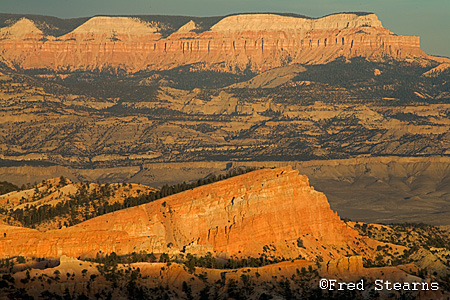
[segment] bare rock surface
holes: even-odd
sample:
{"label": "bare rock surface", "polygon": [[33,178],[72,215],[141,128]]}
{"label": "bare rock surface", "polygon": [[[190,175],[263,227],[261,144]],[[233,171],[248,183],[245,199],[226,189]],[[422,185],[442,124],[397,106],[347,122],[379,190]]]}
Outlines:
{"label": "bare rock surface", "polygon": [[196,34],[197,24],[192,20],[167,37],[160,35],[168,27],[158,22],[147,22],[131,17],[93,17],[72,31],[60,37],[46,36],[29,20],[23,19],[8,27],[2,28],[0,34],[4,37],[0,42],[1,57],[10,65],[16,64],[24,69],[81,70],[123,69],[132,73],[144,70],[164,70],[191,64],[199,64],[201,69],[236,72],[248,68],[259,72],[293,63],[310,64],[323,64],[334,60],[339,57],[349,58],[362,56],[372,60],[381,60],[388,57],[398,60],[413,59],[421,60],[430,58],[420,48],[419,36],[399,36],[384,28],[375,14],[362,14],[342,13],[314,19],[273,14],[242,14],[225,17],[215,24],[208,30]]}
{"label": "bare rock surface", "polygon": [[258,257],[264,253],[270,256],[291,258],[302,257],[312,260],[319,256],[326,260],[340,258],[351,253],[363,253],[370,258],[371,250],[380,243],[360,235],[348,226],[331,210],[324,194],[316,191],[310,186],[307,177],[290,168],[259,170],[173,195],[154,202],[104,215],[67,228],[42,233],[37,230],[1,225],[0,231],[5,233],[0,246],[0,253],[2,257],[17,255],[40,257],[59,257],[63,255],[74,257],[94,257],[97,252],[108,253],[115,252],[119,255],[142,251],[161,253],[166,252],[174,254],[181,252],[199,254],[213,253],[219,257],[245,257],[249,256]]}

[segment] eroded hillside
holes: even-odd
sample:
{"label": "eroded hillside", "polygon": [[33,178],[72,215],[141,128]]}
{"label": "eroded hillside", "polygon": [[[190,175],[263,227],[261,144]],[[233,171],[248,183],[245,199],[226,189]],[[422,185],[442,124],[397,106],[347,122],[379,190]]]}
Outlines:
{"label": "eroded hillside", "polygon": [[304,162],[315,161],[304,169],[315,186],[329,195],[331,205],[346,217],[372,222],[413,221],[440,224],[449,218],[435,218],[435,213],[448,217],[448,187],[449,143],[449,69],[435,61],[423,66],[412,62],[371,62],[360,59],[348,61],[342,60],[324,65],[310,66],[295,65],[270,70],[257,75],[227,75],[223,73],[191,72],[187,69],[129,75],[97,73],[26,75],[4,68],[1,78],[0,136],[1,160],[0,174],[4,180],[20,185],[63,175],[73,181],[138,182],[157,187],[224,173],[232,166],[279,166],[289,164],[301,169]]}
{"label": "eroded hillside", "polygon": [[[185,90],[155,85],[139,85],[133,76],[123,81],[118,77],[98,77],[87,82],[80,79],[52,81],[8,72],[1,77],[1,129],[0,133],[2,158],[6,160],[37,160],[84,168],[91,166],[98,167],[140,165],[146,162],[164,162],[246,160],[302,160],[347,158],[359,156],[412,156],[449,155],[448,92],[448,69],[431,77],[423,75],[433,69],[433,65],[426,67],[393,63],[380,64],[356,60],[348,63],[341,61],[322,66],[290,68],[280,72],[269,71],[268,77],[261,79],[259,75],[250,82],[226,88]],[[284,76],[288,79],[275,87],[269,83]]]}
{"label": "eroded hillside", "polygon": [[[167,70],[182,66],[194,66],[194,69],[221,71],[237,73],[249,69],[259,72],[293,63],[312,64],[328,63],[339,57],[349,58],[363,56],[375,60],[381,60],[387,57],[403,60],[408,59],[420,61],[429,57],[420,49],[419,36],[399,36],[384,28],[376,15],[369,13],[339,13],[315,19],[298,15],[274,14],[241,14],[212,18],[193,18],[172,16],[139,16],[133,17],[111,16],[97,16],[85,19],[64,20],[46,17],[2,15],[3,25],[8,25],[0,29],[2,57],[3,62],[9,66],[24,69],[45,69],[61,72],[81,70],[117,70],[129,73],[154,70]],[[49,35],[59,32],[59,36]]]}
{"label": "eroded hillside", "polygon": [[[307,177],[290,168],[259,170],[189,190],[146,204],[114,212],[65,228],[43,232],[28,228],[0,225],[0,242],[2,295],[13,297],[20,291],[33,297],[57,297],[63,295],[72,298],[135,297],[150,299],[154,297],[174,297],[178,299],[225,299],[238,296],[241,300],[262,297],[287,297],[293,299],[347,297],[366,299],[407,296],[418,299],[428,299],[448,296],[449,254],[448,243],[443,242],[448,236],[448,231],[431,227],[403,227],[343,222],[330,208],[325,196],[309,186]],[[319,278],[331,278],[364,283],[364,290],[330,292],[319,288]],[[376,279],[407,284],[410,290],[376,289]],[[390,239],[393,233],[398,234],[396,239]],[[439,233],[439,239],[431,237]],[[420,240],[420,235],[429,236]],[[414,282],[417,288],[411,289]]]}

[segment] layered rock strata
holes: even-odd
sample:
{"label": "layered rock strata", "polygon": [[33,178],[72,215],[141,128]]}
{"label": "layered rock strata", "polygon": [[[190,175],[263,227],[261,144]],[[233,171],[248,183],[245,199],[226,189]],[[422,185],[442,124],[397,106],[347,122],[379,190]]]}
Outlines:
{"label": "layered rock strata", "polygon": [[382,26],[375,14],[364,14],[342,13],[315,19],[269,14],[244,14],[225,17],[215,24],[209,30],[198,33],[201,25],[191,21],[181,27],[165,38],[160,33],[165,29],[164,24],[156,22],[144,22],[136,18],[126,17],[93,17],[71,32],[60,37],[46,36],[30,20],[22,19],[13,25],[0,29],[0,52],[3,59],[12,66],[18,66],[25,69],[39,69],[43,68],[61,71],[86,70],[121,69],[131,72],[146,70],[163,70],[185,65],[198,64],[199,68],[226,71],[242,70],[249,68],[255,71],[261,71],[293,63],[310,64],[327,63],[339,57],[349,58],[359,56],[375,59],[387,57],[400,60],[427,56],[420,48],[419,37],[413,36],[398,36]]}
{"label": "layered rock strata", "polygon": [[0,236],[0,257],[23,255],[37,257],[59,257],[63,255],[74,257],[95,256],[97,252],[106,253],[115,252],[120,255],[143,251],[159,253],[185,253],[204,254],[210,252],[219,257],[235,256],[239,257],[267,255],[289,258],[303,257],[312,260],[320,256],[324,259],[337,259],[350,254],[364,253],[369,257],[372,249],[376,247],[377,242],[361,237],[349,227],[331,210],[324,194],[316,191],[309,185],[307,177],[290,168],[263,169],[170,196],[151,203],[119,211],[98,217],[68,228],[44,232],[31,229],[0,225],[0,232],[5,233]]}

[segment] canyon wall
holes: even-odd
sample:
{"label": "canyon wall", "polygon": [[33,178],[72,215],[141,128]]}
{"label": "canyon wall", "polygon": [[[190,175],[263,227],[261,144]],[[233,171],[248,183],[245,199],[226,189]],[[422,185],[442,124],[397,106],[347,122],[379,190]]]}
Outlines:
{"label": "canyon wall", "polygon": [[346,225],[331,209],[324,194],[316,191],[309,184],[307,177],[288,167],[275,169],[263,169],[173,195],[154,202],[104,215],[67,228],[42,232],[32,229],[0,225],[0,257],[8,257],[20,255],[38,257],[59,257],[63,255],[75,257],[95,256],[97,252],[106,253],[115,252],[119,255],[142,251],[161,253],[185,253],[204,254],[210,252],[219,257],[244,257],[249,256],[258,257],[263,254],[288,258],[302,257],[313,261],[318,256],[328,260],[356,254],[370,255],[378,242],[359,236],[357,232]]}
{"label": "canyon wall", "polygon": [[311,64],[320,64],[332,61],[339,57],[350,58],[360,56],[375,60],[379,60],[387,57],[400,60],[410,58],[427,57],[420,48],[419,37],[413,36],[399,36],[382,27],[381,23],[374,14],[357,14],[347,13],[332,15],[317,19],[313,19],[272,14],[247,14],[224,17],[210,28],[201,32],[201,25],[191,21],[167,36],[162,35],[165,26],[157,22],[145,22],[136,18],[126,17],[93,17],[70,33],[57,37],[45,35],[29,20],[24,18],[10,26],[0,29],[0,55],[3,61],[10,66],[26,69],[48,69],[60,71],[118,69],[131,73],[146,70],[164,70],[186,65],[197,64],[194,68],[233,72],[249,68],[258,72],[292,63]]}

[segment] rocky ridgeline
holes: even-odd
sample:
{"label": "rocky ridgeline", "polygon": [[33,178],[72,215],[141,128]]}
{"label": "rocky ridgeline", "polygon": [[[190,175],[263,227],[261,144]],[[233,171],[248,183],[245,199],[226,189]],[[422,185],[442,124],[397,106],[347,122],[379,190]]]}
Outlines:
{"label": "rocky ridgeline", "polygon": [[[18,294],[40,299],[46,296],[56,298],[64,293],[67,299],[99,299],[99,295],[111,295],[118,299],[131,299],[134,294],[140,299],[153,299],[158,296],[177,299],[265,299],[262,295],[280,296],[279,299],[329,299],[330,295],[343,294],[345,299],[386,299],[408,294],[411,299],[442,299],[447,296],[447,248],[413,249],[371,239],[383,234],[382,240],[400,236],[386,226],[372,224],[344,223],[330,208],[325,196],[309,185],[308,178],[289,167],[274,169],[262,169],[189,190],[143,205],[100,216],[71,227],[43,232],[27,228],[0,225],[0,267],[1,281],[0,298],[10,298]],[[380,279],[391,282],[429,284],[430,280],[439,285],[439,290],[420,289],[403,291],[393,290],[374,291],[374,281]],[[342,281],[364,282],[365,290],[344,292],[319,290],[319,278],[337,278]],[[402,242],[409,241],[411,230],[405,226]],[[438,246],[442,245],[431,233],[429,241]],[[446,232],[431,228],[427,233],[438,232],[444,238]]]}
{"label": "rocky ridgeline", "polygon": [[24,69],[49,69],[58,71],[121,69],[131,73],[146,70],[163,70],[191,64],[198,64],[196,68],[232,72],[249,68],[258,72],[292,63],[311,64],[323,64],[334,60],[339,57],[351,58],[361,56],[375,61],[387,57],[399,60],[422,58],[430,58],[420,49],[419,36],[398,36],[382,26],[375,14],[364,14],[342,13],[314,19],[273,14],[243,14],[224,17],[208,29],[201,31],[201,25],[191,20],[167,36],[161,34],[165,29],[165,25],[158,22],[147,22],[131,17],[93,17],[69,33],[57,37],[46,35],[28,19],[24,18],[9,26],[0,29],[0,49],[2,61],[11,66],[18,66]]}
{"label": "rocky ridgeline", "polygon": [[324,260],[337,259],[350,255],[363,254],[369,258],[379,243],[368,238],[360,236],[357,232],[346,225],[330,208],[325,196],[310,186],[307,177],[290,168],[263,169],[170,196],[150,203],[100,216],[71,227],[41,232],[31,229],[1,225],[0,258],[20,255],[28,257],[59,257],[63,255],[74,257],[95,257],[97,252],[123,255],[141,251],[172,254],[185,253],[204,255],[209,251],[218,257],[258,257],[264,254],[269,257],[300,258],[315,260],[319,257]]}

